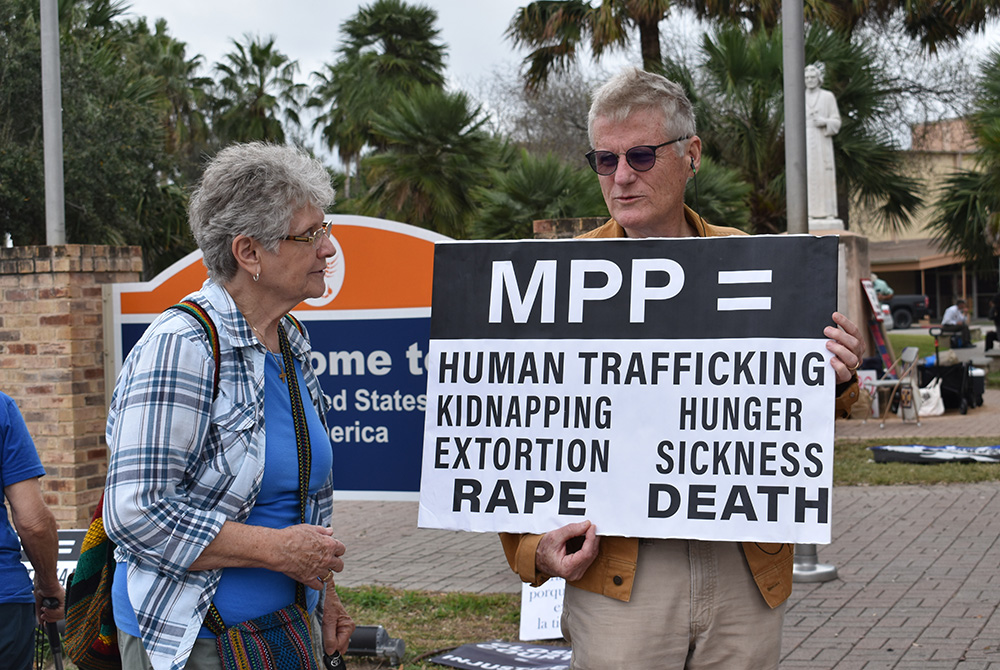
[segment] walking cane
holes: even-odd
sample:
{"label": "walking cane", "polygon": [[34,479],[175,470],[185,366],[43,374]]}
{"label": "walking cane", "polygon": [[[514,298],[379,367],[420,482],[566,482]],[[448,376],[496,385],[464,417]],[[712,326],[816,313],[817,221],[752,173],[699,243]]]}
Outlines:
{"label": "walking cane", "polygon": [[[56,622],[46,622],[45,627],[53,657],[55,670],[63,670],[62,650],[60,638]],[[42,598],[42,607],[55,610],[59,608],[59,601],[55,598]]]}

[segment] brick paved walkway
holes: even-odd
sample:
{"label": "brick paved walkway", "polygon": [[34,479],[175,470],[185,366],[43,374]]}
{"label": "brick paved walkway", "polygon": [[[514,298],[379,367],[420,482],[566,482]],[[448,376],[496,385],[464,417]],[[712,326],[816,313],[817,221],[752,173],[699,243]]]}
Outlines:
{"label": "brick paved walkway", "polygon": [[[835,489],[833,543],[818,547],[819,561],[836,566],[839,579],[821,584],[796,584],[787,607],[781,669],[835,670],[979,670],[1000,667],[1000,483],[963,485],[874,487],[839,487]],[[383,584],[406,589],[484,593],[520,591],[519,580],[508,570],[496,535],[417,529],[417,503],[340,501],[335,506],[335,530],[348,546],[347,567],[337,582],[344,585]],[[886,438],[886,444],[919,442],[921,438],[982,437],[984,445],[1000,444],[1000,391],[987,390],[984,405],[963,416],[956,411],[923,420],[920,427],[893,418],[881,429],[878,420],[836,422],[837,438]]]}

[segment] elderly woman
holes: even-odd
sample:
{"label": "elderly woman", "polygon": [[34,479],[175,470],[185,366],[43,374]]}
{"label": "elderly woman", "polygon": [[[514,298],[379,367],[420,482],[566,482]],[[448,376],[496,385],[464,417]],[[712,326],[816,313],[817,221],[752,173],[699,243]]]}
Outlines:
{"label": "elderly woman", "polygon": [[[310,614],[299,617],[311,623],[315,651],[344,652],[353,627],[333,587],[333,574],[343,569],[344,546],[329,527],[332,511],[332,451],[324,419],[329,406],[310,363],[309,337],[287,313],[304,299],[322,295],[327,259],[335,253],[323,212],[334,199],[329,177],[322,165],[295,149],[260,142],[228,147],[211,160],[189,207],[190,225],[210,275],[202,289],[186,298],[201,308],[202,320],[180,309],[169,309],[154,321],[126,358],[112,399],[107,428],[110,457],[104,517],[108,535],[118,545],[113,604],[124,668],[221,668],[226,650],[216,643],[217,613],[227,631],[235,625],[299,605]],[[217,350],[213,345],[205,320],[215,325]]]}

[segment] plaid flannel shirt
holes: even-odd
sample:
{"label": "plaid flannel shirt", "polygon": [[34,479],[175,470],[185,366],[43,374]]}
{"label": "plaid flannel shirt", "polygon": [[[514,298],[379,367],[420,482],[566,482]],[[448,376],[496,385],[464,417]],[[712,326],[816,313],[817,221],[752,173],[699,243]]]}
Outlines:
{"label": "plaid flannel shirt", "polygon": [[[213,401],[214,358],[203,327],[187,314],[168,309],[153,322],[129,354],[120,373],[110,407],[106,436],[111,452],[107,481],[104,520],[109,537],[118,545],[117,559],[127,561],[128,594],[136,613],[143,643],[155,670],[179,670],[184,667],[220,579],[221,570],[191,571],[187,569],[219,532],[225,520],[245,521],[260,489],[265,455],[264,394],[265,351],[226,290],[210,280],[189,297],[206,308],[219,331],[220,359],[219,396]],[[284,322],[293,355],[300,361],[309,396],[325,426],[330,399],[324,396],[309,358],[310,340]],[[332,471],[320,491],[307,502],[307,523],[328,526],[332,515]]]}

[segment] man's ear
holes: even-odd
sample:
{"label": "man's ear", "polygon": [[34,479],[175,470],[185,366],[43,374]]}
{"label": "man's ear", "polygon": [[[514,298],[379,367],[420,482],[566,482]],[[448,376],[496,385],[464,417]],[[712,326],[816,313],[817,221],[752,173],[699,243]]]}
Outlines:
{"label": "man's ear", "polygon": [[690,160],[690,166],[693,174],[696,174],[700,168],[702,147],[700,138],[696,135],[688,141],[687,145],[686,154]]}

